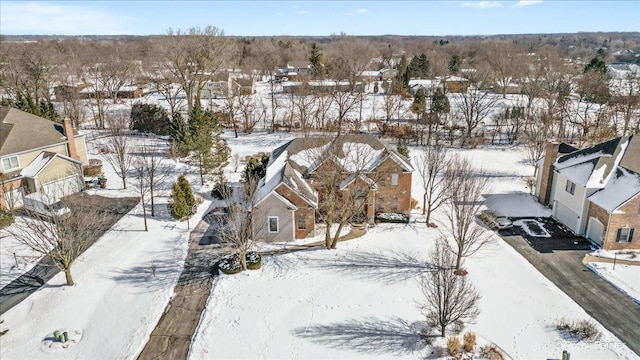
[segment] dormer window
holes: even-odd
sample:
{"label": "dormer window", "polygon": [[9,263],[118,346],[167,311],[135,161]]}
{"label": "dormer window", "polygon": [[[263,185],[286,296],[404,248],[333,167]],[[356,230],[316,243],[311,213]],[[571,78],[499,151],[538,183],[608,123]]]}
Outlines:
{"label": "dormer window", "polygon": [[2,167],[5,172],[20,168],[19,163],[18,156],[11,156],[13,157],[3,158],[2,161]]}

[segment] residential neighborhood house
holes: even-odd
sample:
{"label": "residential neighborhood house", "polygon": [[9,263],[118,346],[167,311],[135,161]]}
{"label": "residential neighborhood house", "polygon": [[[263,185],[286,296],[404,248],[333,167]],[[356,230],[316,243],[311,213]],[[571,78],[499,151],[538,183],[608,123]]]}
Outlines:
{"label": "residential neighborhood house", "polygon": [[411,211],[411,182],[413,169],[408,160],[370,134],[352,134],[335,137],[321,137],[299,138],[290,141],[274,150],[270,157],[265,176],[258,185],[254,202],[254,220],[253,238],[269,242],[283,242],[312,236],[324,196],[317,180],[324,173],[332,166],[337,166],[341,171],[339,189],[346,192],[359,182],[367,185],[369,190],[365,196],[364,214],[369,221],[373,221],[376,212],[390,212],[399,213]]}
{"label": "residential neighborhood house", "polygon": [[541,168],[537,175],[536,194],[541,204],[553,206],[553,217],[577,234],[584,236],[589,240],[607,250],[631,249],[640,249],[640,234],[634,234],[636,229],[640,228],[640,136],[632,135],[610,140],[585,149],[579,150],[565,144],[551,143],[547,144],[544,157],[539,161]]}
{"label": "residential neighborhood house", "polygon": [[67,119],[61,124],[9,107],[0,107],[0,135],[1,189],[0,208],[18,207],[22,206],[22,196],[37,192],[60,197],[81,190],[83,185],[83,165],[88,164],[85,139],[85,135],[73,129],[70,120]]}

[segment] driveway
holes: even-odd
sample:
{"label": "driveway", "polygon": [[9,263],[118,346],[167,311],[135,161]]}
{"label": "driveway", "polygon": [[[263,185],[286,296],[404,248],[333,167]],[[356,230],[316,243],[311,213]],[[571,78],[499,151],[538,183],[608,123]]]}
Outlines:
{"label": "driveway", "polygon": [[217,269],[212,267],[221,257],[224,253],[224,248],[220,245],[216,230],[221,220],[220,216],[208,214],[197,225],[190,234],[189,248],[185,263],[184,268],[174,289],[174,295],[167,305],[165,310],[138,359],[187,359],[192,337],[196,330],[210,294],[213,282],[218,273]]}
{"label": "driveway", "polygon": [[[520,235],[511,236],[501,234],[504,240],[523,256],[541,273],[555,284],[577,303],[590,315],[616,336],[638,355],[640,355],[640,306],[633,301],[627,296],[599,277],[583,265],[582,259],[590,250],[560,250],[543,247],[543,251],[537,251]],[[561,245],[567,245],[567,239],[556,239],[555,242]],[[568,244],[574,244],[569,239]],[[544,241],[537,238],[539,242]]]}

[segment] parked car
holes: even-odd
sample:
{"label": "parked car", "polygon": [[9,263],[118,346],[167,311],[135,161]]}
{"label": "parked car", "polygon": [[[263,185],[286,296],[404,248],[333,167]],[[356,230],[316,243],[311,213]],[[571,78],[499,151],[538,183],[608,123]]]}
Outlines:
{"label": "parked car", "polygon": [[507,217],[490,210],[484,210],[479,214],[479,219],[492,229],[499,229],[497,230],[507,229],[513,227],[512,223]]}
{"label": "parked car", "polygon": [[70,210],[61,200],[38,193],[34,193],[22,196],[25,209],[37,216],[49,218],[66,216],[70,214]]}

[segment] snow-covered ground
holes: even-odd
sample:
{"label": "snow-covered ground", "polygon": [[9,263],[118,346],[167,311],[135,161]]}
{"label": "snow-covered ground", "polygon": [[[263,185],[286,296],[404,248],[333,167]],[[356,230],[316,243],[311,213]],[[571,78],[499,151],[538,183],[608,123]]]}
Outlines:
{"label": "snow-covered ground", "polygon": [[[417,333],[425,327],[425,320],[416,306],[421,296],[418,277],[427,270],[426,261],[439,231],[420,224],[411,223],[407,225],[381,224],[369,230],[364,237],[339,244],[335,251],[320,249],[264,258],[262,269],[230,276],[222,275],[216,282],[192,345],[190,359],[234,358],[425,358],[444,345],[426,346]],[[583,309],[536,270],[511,247],[495,236],[491,244],[465,262],[465,266],[469,271],[469,278],[483,296],[480,302],[481,315],[467,329],[496,344],[513,359],[546,358],[560,358],[563,350],[568,350],[574,357],[583,359],[638,358],[627,347],[599,324],[604,337],[597,343],[578,343],[566,339],[554,329],[555,322],[561,318],[590,319]],[[486,148],[475,150],[451,150],[471,159],[473,163],[482,166],[491,178],[487,198],[491,207],[511,216],[549,216],[548,210],[538,205],[529,194],[522,177],[532,175],[532,168],[522,162],[522,154],[518,148]],[[421,200],[421,185],[418,175],[414,174],[412,196]],[[418,148],[410,148],[413,157],[419,152]],[[442,214],[436,213],[436,223]]]}
{"label": "snow-covered ground", "polygon": [[[186,222],[177,222],[169,217],[166,205],[170,187],[179,174],[186,172],[195,192],[200,191],[199,180],[195,171],[189,171],[188,165],[164,159],[162,163],[162,169],[166,182],[158,189],[156,201],[156,218],[148,217],[149,232],[144,232],[142,209],[140,204],[117,223],[75,262],[72,269],[76,285],[71,287],[64,286],[65,280],[63,272],[57,275],[44,286],[15,307],[2,315],[2,329],[9,329],[8,333],[2,336],[0,351],[0,359],[134,359],[142,349],[171,297],[187,253],[189,232]],[[134,180],[129,182],[129,190],[123,190],[121,181],[107,161],[103,161],[103,170],[108,180],[106,189],[88,190],[90,194],[114,197],[137,196]],[[54,330],[65,330],[79,342],[65,349],[50,341]],[[100,140],[89,143],[89,157],[105,160],[97,151]],[[5,245],[11,243],[2,238],[2,272],[16,261],[5,262]],[[131,138],[135,144],[151,143],[162,147],[162,141],[144,138]],[[205,200],[193,217],[200,218],[207,211],[210,201]]]}
{"label": "snow-covered ground", "polygon": [[593,262],[586,265],[588,268],[618,289],[632,298],[636,303],[640,304],[640,266],[628,265],[617,263],[614,269],[614,264],[608,263]]}
{"label": "snow-covered ground", "polygon": [[[42,258],[42,254],[36,252],[20,243],[6,233],[5,230],[0,230],[0,288],[4,287],[12,281],[31,269]],[[22,219],[19,215],[11,226],[21,226]]]}

